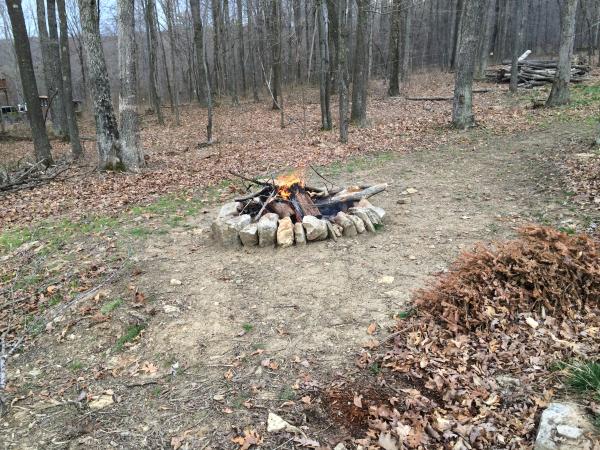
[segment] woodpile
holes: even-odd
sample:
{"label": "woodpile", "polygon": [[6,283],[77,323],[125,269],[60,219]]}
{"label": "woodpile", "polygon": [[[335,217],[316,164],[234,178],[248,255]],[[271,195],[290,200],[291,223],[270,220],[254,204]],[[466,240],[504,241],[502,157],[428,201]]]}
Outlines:
{"label": "woodpile", "polygon": [[[518,62],[519,86],[528,87],[540,86],[548,83],[552,83],[555,77],[558,62],[553,60],[523,60]],[[498,66],[486,70],[486,80],[499,83],[509,83],[511,76],[511,64],[505,62],[502,66]],[[580,64],[572,64],[571,69],[571,82],[580,82],[588,79],[588,74],[591,69],[588,65]]]}
{"label": "woodpile", "polygon": [[366,231],[373,232],[382,225],[386,214],[383,209],[372,205],[367,199],[386,190],[387,184],[349,186],[345,188],[321,188],[307,185],[296,175],[283,176],[276,179],[256,179],[233,173],[237,176],[257,187],[254,191],[239,197],[221,207],[217,218],[212,225],[213,237],[224,246],[255,246],[266,247],[273,246],[288,247],[294,245],[303,245],[310,241],[324,240],[329,238],[335,240],[342,236],[355,236]]}

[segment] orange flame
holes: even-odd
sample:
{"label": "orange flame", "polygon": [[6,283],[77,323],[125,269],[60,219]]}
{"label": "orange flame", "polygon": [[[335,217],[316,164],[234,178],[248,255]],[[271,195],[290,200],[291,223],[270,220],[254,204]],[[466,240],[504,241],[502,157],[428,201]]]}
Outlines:
{"label": "orange flame", "polygon": [[291,188],[296,185],[303,187],[304,183],[303,179],[297,173],[293,173],[288,175],[283,175],[276,178],[275,183],[278,188],[278,195],[287,201],[291,196]]}

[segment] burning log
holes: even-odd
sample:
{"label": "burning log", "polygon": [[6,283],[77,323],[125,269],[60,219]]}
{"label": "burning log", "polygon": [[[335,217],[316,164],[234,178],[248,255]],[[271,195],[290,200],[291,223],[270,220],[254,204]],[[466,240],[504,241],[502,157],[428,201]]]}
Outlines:
{"label": "burning log", "polygon": [[268,209],[272,212],[278,214],[279,218],[282,219],[286,217],[290,217],[294,216],[295,212],[293,207],[287,202],[283,201],[275,200],[268,205]]}
{"label": "burning log", "polygon": [[356,192],[345,192],[343,191],[335,195],[328,200],[315,204],[318,208],[337,205],[341,203],[356,202],[365,199],[382,192],[387,189],[387,184],[378,184]]}

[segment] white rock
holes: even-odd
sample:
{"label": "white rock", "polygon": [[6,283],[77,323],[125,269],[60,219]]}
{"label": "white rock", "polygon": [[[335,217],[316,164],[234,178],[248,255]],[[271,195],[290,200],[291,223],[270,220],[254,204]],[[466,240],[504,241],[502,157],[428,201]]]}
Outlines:
{"label": "white rock", "polygon": [[218,217],[220,218],[224,218],[226,219],[238,215],[238,212],[241,208],[241,203],[237,202],[228,202],[223,205],[220,209]]}
{"label": "white rock", "polygon": [[363,221],[358,216],[352,215],[347,215],[353,222],[355,226],[358,233],[360,234],[365,232],[365,225]]}
{"label": "white rock", "polygon": [[559,403],[555,402],[550,404],[543,412],[540,421],[534,447],[535,450],[590,450],[594,448],[594,444],[591,439],[586,436],[586,434],[593,435],[594,431],[592,426],[585,412],[582,408],[577,405],[569,403]]}
{"label": "white rock", "polygon": [[362,220],[367,231],[371,232],[375,232],[375,228],[368,212],[370,210],[363,208],[350,208],[349,211],[352,215],[354,215],[358,217]]}
{"label": "white rock", "polygon": [[406,191],[408,194],[414,194],[418,193],[418,190],[415,188],[410,188],[406,189]]}
{"label": "white rock", "polygon": [[181,311],[180,310],[177,306],[171,305],[165,305],[164,304],[163,309],[166,314],[175,315],[179,315]]}
{"label": "white rock", "polygon": [[221,218],[214,220],[211,226],[212,235],[215,240],[222,245],[227,246],[236,246],[240,244],[238,231],[234,225],[230,223],[227,219]]}
{"label": "white rock", "polygon": [[343,442],[340,442],[335,446],[333,450],[347,450],[347,448]]}
{"label": "white rock", "polygon": [[306,237],[304,229],[303,224],[299,222],[294,224],[294,234],[296,245],[306,245]]}
{"label": "white rock", "polygon": [[289,216],[279,220],[279,223],[277,231],[277,241],[278,245],[284,248],[292,246],[294,242],[294,229],[293,224]]}
{"label": "white rock", "polygon": [[303,433],[300,429],[292,425],[279,416],[269,411],[267,423],[267,432],[276,432],[283,431],[295,433]]}
{"label": "white rock", "polygon": [[239,231],[239,236],[243,245],[246,246],[257,246],[259,241],[258,236],[258,225],[255,223],[251,223],[246,225],[243,229]]}
{"label": "white rock", "polygon": [[277,214],[273,213],[267,213],[261,217],[258,224],[259,247],[266,247],[275,245],[276,241],[276,235],[278,226],[278,222],[279,218]]}
{"label": "white rock", "polygon": [[569,439],[578,439],[582,436],[583,432],[584,431],[580,428],[568,425],[558,425],[556,428],[558,434],[565,437]]}
{"label": "white rock", "polygon": [[323,240],[327,238],[328,232],[328,228],[326,222],[317,218],[313,216],[308,215],[304,217],[302,222],[306,233],[306,237],[308,241],[314,241]]}
{"label": "white rock", "polygon": [[170,280],[170,284],[173,285],[181,285],[182,283],[182,281],[178,279],[173,278]]}
{"label": "white rock", "polygon": [[112,390],[107,390],[102,394],[96,397],[88,403],[89,408],[95,410],[102,409],[113,404],[114,402],[114,394]]}
{"label": "white rock", "polygon": [[343,231],[342,234],[347,237],[352,237],[357,235],[358,233],[356,226],[354,222],[348,215],[341,211],[334,217],[335,223],[342,227]]}

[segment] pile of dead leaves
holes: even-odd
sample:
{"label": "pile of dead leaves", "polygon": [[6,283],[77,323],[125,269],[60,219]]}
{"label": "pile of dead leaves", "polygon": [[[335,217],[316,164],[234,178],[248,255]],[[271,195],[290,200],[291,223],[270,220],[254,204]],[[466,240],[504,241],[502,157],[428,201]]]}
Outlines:
{"label": "pile of dead leaves", "polygon": [[390,387],[395,387],[395,395],[383,399],[380,406],[370,406],[369,431],[361,443],[389,449],[406,448],[520,448],[533,445],[537,416],[561,386],[561,377],[552,371],[553,366],[596,354],[600,344],[600,243],[587,236],[571,236],[549,228],[530,227],[521,230],[520,239],[490,247],[479,246],[472,252],[461,255],[455,264],[430,289],[417,292],[414,301],[418,314],[399,323],[392,349],[377,358],[364,354],[359,364],[385,367],[382,377]]}

